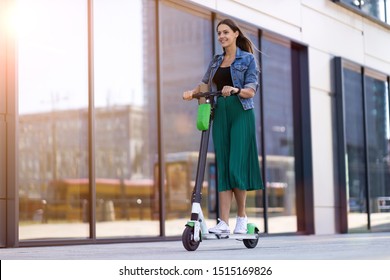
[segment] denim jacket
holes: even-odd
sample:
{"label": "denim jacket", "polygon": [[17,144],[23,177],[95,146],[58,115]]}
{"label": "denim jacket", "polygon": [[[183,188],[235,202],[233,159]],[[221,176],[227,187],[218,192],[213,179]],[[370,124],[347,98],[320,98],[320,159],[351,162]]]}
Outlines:
{"label": "denim jacket", "polygon": [[[256,61],[254,57],[251,53],[244,51],[237,47],[236,53],[236,57],[230,67],[231,75],[234,87],[239,88],[252,88],[256,92],[257,92],[259,85],[258,79],[259,75],[259,70]],[[213,80],[215,73],[222,63],[225,54],[219,54],[214,56],[208,67],[206,72],[202,80],[203,83],[208,84],[211,91],[216,91],[217,87]],[[243,98],[239,97],[244,110],[253,109],[254,105],[253,98]]]}

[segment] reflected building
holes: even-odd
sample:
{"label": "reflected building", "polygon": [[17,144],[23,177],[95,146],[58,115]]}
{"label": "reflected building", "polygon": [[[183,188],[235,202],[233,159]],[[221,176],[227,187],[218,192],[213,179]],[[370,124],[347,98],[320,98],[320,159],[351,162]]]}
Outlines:
{"label": "reflected building", "polygon": [[[88,179],[88,139],[78,136],[79,132],[87,130],[88,124],[87,110],[82,109],[20,115],[19,172],[19,195],[21,200],[32,203],[47,199],[48,191],[48,186],[52,183],[62,179],[73,179],[77,178]],[[145,166],[148,162],[144,161],[144,157],[147,138],[143,126],[145,122],[145,111],[135,106],[115,106],[111,108],[98,108],[95,112],[98,125],[95,129],[97,137],[96,141],[95,162],[96,173],[103,179],[110,179],[119,178],[125,180],[143,179],[153,177],[153,174],[147,174],[148,170]],[[21,213],[25,213],[24,208],[29,205],[21,205]]]}

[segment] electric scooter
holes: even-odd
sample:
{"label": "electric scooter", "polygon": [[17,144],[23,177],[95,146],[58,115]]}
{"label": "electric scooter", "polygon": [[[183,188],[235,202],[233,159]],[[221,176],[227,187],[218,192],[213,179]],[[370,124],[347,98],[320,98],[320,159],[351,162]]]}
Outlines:
{"label": "electric scooter", "polygon": [[251,223],[247,223],[247,234],[224,234],[209,233],[202,210],[201,206],[202,192],[201,194],[205,171],[207,154],[210,132],[210,128],[214,117],[215,101],[215,97],[220,96],[222,91],[212,92],[205,91],[193,95],[193,98],[197,98],[199,105],[198,109],[197,128],[202,131],[195,185],[193,190],[191,199],[192,203],[191,217],[185,226],[182,236],[182,242],[185,249],[189,251],[195,251],[199,246],[202,240],[231,239],[242,240],[245,246],[250,249],[257,247],[259,236],[259,230],[255,224]]}

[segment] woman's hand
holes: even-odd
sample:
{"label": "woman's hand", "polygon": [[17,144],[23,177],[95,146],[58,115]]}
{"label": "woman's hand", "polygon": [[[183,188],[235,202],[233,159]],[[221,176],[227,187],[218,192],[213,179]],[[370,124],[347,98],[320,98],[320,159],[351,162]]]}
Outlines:
{"label": "woman's hand", "polygon": [[223,94],[221,95],[225,97],[230,96],[235,93],[238,92],[239,89],[231,86],[224,86],[221,92]]}
{"label": "woman's hand", "polygon": [[185,91],[183,94],[183,98],[184,100],[188,100],[188,101],[193,99],[193,94],[196,92],[193,90],[188,90],[190,91]]}

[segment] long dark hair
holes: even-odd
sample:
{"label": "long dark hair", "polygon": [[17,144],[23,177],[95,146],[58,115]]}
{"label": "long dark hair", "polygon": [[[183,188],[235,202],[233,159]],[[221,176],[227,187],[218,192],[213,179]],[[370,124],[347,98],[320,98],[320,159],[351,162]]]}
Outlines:
{"label": "long dark hair", "polygon": [[245,51],[249,52],[253,54],[254,52],[254,48],[252,43],[244,34],[233,20],[229,19],[223,19],[218,23],[217,28],[222,24],[224,24],[230,27],[233,31],[234,32],[238,31],[240,33],[239,34],[236,41],[236,45],[241,49]]}

